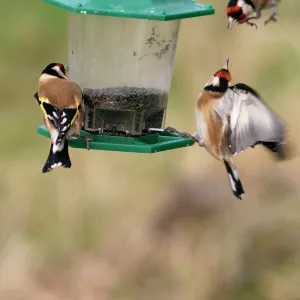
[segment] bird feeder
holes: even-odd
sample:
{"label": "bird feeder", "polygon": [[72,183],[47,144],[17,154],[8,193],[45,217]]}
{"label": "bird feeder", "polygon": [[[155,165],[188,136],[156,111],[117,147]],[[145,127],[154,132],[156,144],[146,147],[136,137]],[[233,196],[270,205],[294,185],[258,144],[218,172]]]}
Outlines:
{"label": "bird feeder", "polygon": [[[89,146],[92,149],[150,153],[193,145],[192,139],[180,137],[175,134],[167,133],[162,130],[164,126],[170,86],[180,24],[181,19],[214,14],[214,9],[209,5],[202,5],[189,0],[43,0],[56,6],[69,10],[69,77],[81,86],[83,92],[86,111],[82,135],[93,139]],[[85,148],[85,144],[81,138],[72,138],[69,143],[70,147]],[[49,137],[47,130],[42,126],[37,130],[41,134]]]}

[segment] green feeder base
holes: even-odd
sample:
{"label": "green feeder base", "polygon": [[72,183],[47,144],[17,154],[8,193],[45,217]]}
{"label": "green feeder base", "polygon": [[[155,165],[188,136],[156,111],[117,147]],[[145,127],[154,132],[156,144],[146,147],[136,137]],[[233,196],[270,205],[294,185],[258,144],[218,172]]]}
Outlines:
{"label": "green feeder base", "polygon": [[[158,152],[180,148],[194,145],[194,141],[190,138],[180,137],[176,133],[164,132],[158,132],[145,135],[138,137],[111,136],[105,135],[91,134],[87,132],[82,130],[80,134],[84,137],[89,137],[94,139],[90,143],[90,149],[97,150],[117,151],[124,152],[149,153],[153,153]],[[75,148],[81,148],[86,149],[86,145],[84,141],[81,137],[75,137],[70,139],[69,140],[69,146]],[[50,138],[50,135],[45,126],[38,126],[38,133],[46,137]]]}

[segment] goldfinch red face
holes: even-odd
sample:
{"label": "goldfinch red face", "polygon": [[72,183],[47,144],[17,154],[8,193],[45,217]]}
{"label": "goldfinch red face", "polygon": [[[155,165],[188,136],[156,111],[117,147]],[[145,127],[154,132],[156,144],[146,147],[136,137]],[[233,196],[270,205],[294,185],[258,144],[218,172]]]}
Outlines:
{"label": "goldfinch red face", "polygon": [[52,63],[47,66],[46,67],[42,72],[42,74],[44,74],[48,75],[53,76],[64,79],[67,79],[66,74],[66,72],[69,70],[63,64],[59,63]]}
{"label": "goldfinch red face", "polygon": [[246,19],[247,16],[252,13],[254,9],[253,4],[251,0],[230,0],[226,8],[226,12],[228,19],[228,29],[231,29],[235,23],[243,23]]}
{"label": "goldfinch red face", "polygon": [[229,59],[227,59],[221,69],[216,72],[205,85],[205,89],[209,91],[221,92],[225,92],[231,85],[232,78],[230,73],[228,69]]}

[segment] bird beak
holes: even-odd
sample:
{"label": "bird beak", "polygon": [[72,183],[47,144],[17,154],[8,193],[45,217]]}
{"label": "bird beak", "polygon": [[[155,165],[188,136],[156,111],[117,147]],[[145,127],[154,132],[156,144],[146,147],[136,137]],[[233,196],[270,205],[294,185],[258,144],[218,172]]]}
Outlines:
{"label": "bird beak", "polygon": [[225,63],[221,69],[227,70],[228,72],[229,59],[229,57],[225,62]]}
{"label": "bird beak", "polygon": [[236,22],[236,20],[234,18],[230,17],[228,19],[228,24],[227,29],[230,29],[231,30],[233,26]]}
{"label": "bird beak", "polygon": [[70,67],[65,67],[65,71],[68,72],[70,69]]}

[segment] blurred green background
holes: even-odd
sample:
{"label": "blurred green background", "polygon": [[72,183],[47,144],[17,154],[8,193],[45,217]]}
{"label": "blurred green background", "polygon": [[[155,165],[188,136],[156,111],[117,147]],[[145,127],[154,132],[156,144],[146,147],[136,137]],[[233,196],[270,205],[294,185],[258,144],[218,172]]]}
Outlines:
{"label": "blurred green background", "polygon": [[0,88],[1,92],[0,127],[1,136],[0,159],[0,300],[59,300],[64,299],[111,300],[266,300],[300,300],[300,162],[296,152],[299,145],[300,27],[300,0],[283,1],[279,8],[279,23],[266,26],[262,25],[269,12],[264,13],[257,29],[241,25],[230,31],[226,30],[225,0],[212,0],[208,2],[216,8],[216,15],[182,21],[166,124],[191,133],[195,132],[194,108],[198,95],[208,78],[230,57],[230,68],[234,82],[244,82],[257,89],[268,103],[286,120],[295,158],[278,164],[269,153],[260,147],[246,151],[235,158],[246,193],[244,201],[238,201],[232,196],[224,166],[216,161],[203,149],[196,146],[152,155],[79,150],[69,149],[73,165],[70,170],[59,169],[42,176],[41,169],[48,154],[50,141],[36,134],[36,127],[42,123],[42,115],[33,97],[37,89],[39,74],[45,65],[54,61],[67,63],[67,13],[38,0],[1,1]]}

